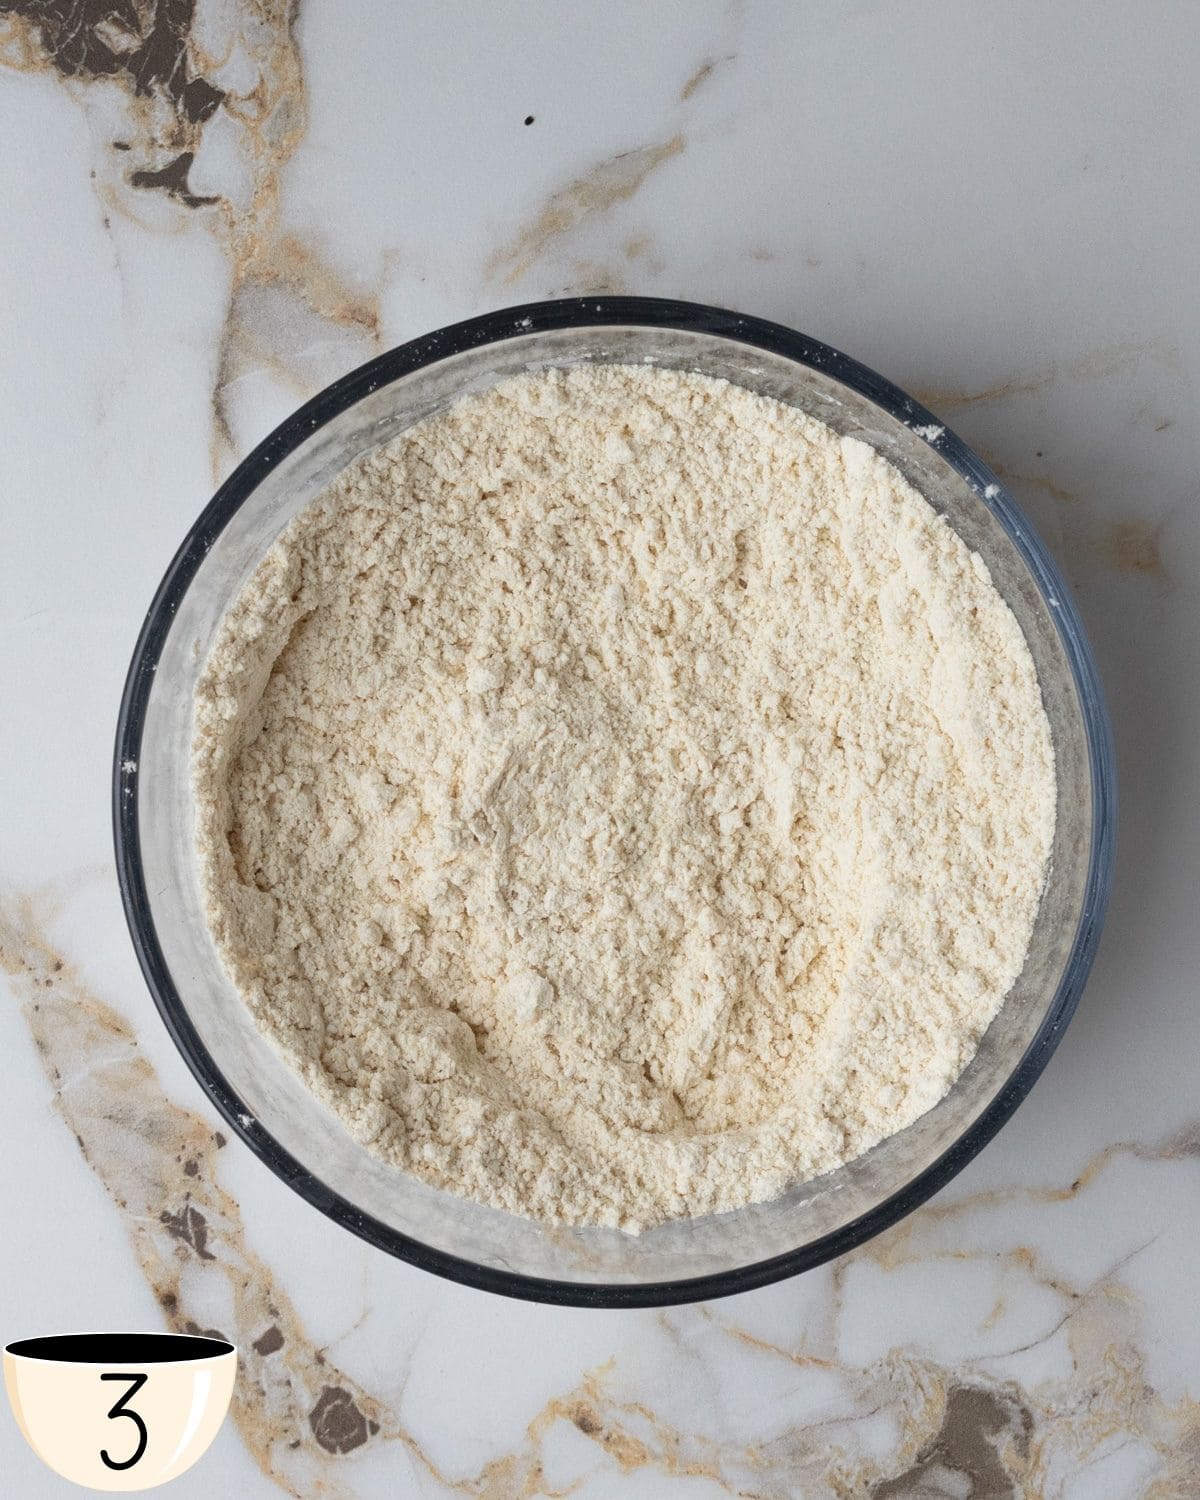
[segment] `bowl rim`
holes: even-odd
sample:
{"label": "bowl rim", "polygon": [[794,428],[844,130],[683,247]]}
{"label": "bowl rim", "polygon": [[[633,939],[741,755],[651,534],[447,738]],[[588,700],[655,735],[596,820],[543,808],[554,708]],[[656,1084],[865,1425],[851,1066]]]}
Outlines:
{"label": "bowl rim", "polygon": [[[999,1132],[1046,1066],[1078,1003],[1097,949],[1111,887],[1116,825],[1116,785],[1112,731],[1093,654],[1071,593],[1047,550],[995,473],[936,416],[875,371],[827,345],[775,322],[697,303],[649,297],[595,296],[551,300],[512,306],[443,327],[383,353],[325,387],[276,427],[225,479],[187,534],[162,578],[141,628],[124,686],[117,727],[112,784],[115,855],[123,908],[140,967],[166,1028],[211,1104],[261,1161],[313,1206],[378,1249],[455,1282],[520,1299],[553,1304],[618,1308],[665,1306],[747,1292],[822,1264],[852,1250],[914,1210],[955,1176]],[[592,1284],[547,1278],[486,1266],[425,1244],[366,1213],[303,1167],[248,1110],[224,1077],[193,1024],[160,949],[148,899],[140,848],[136,769],[154,671],[180,601],[216,537],[261,481],[313,432],[383,385],[451,356],[495,342],[574,327],[655,327],[716,336],[779,355],[840,381],[912,429],[958,472],[997,518],[1029,570],[1050,612],[1069,662],[1084,721],[1092,789],[1092,838],[1082,907],[1062,977],[1035,1035],[1010,1074],[970,1128],[925,1169],[872,1209],[842,1227],[792,1251],[725,1271],[657,1282]]]}
{"label": "bowl rim", "polygon": [[29,1337],[6,1343],[3,1351],[6,1357],[62,1365],[133,1366],[140,1364],[194,1364],[214,1359],[224,1360],[237,1354],[236,1346],[228,1340],[208,1334],[193,1334],[156,1330],[109,1333],[92,1331]]}

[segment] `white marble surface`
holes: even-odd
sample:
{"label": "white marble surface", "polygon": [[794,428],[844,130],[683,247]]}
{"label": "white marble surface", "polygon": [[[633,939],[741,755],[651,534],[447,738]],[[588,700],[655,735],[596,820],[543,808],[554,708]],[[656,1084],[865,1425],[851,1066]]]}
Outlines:
{"label": "white marble surface", "polygon": [[[0,1334],[215,1323],[248,1348],[276,1314],[284,1347],[247,1363],[241,1400],[209,1457],[173,1488],[179,1496],[859,1495],[1182,1499],[1200,1492],[1200,1358],[1194,1318],[1200,1207],[1196,890],[1200,850],[1197,370],[1200,363],[1198,13],[1187,1],[845,0],[841,3],[388,4],[302,0],[293,33],[284,0],[201,0],[176,74],[114,3],[40,6],[41,31],[0,7],[0,187],[4,313],[0,343],[0,786],[0,1055],[4,1060]],[[169,556],[221,475],[303,397],[371,354],[438,324],[510,302],[601,288],[692,297],[779,319],[844,348],[923,398],[1002,472],[1063,564],[1093,637],[1116,725],[1123,801],[1117,886],[1102,952],[1075,1022],[1035,1092],[995,1142],[926,1209],[840,1263],[748,1297],[661,1313],[562,1311],[508,1302],[439,1282],[371,1250],[303,1204],[235,1141],[218,1152],[205,1103],[158,1021],[124,931],[109,848],[108,763],[120,686],[139,622]],[[211,1222],[204,1254],[163,1226],[194,1146]],[[0,1420],[0,1489],[27,1498],[67,1493]],[[226,93],[205,120],[189,120],[178,86],[201,75]],[[343,1453],[311,1411],[327,1386],[344,1391]]]}

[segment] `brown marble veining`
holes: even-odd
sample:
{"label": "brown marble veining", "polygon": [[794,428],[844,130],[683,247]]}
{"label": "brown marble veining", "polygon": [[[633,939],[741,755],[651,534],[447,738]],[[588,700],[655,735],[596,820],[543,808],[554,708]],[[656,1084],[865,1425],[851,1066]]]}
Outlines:
{"label": "brown marble veining", "polygon": [[922,388],[913,390],[913,396],[936,413],[948,414],[965,408],[991,404],[1018,397],[1034,395],[1061,380],[1083,381],[1103,379],[1148,362],[1156,364],[1173,374],[1182,374],[1182,362],[1178,348],[1167,339],[1110,343],[1089,351],[1074,360],[1048,363],[978,390],[966,391],[944,388]]}
{"label": "brown marble veining", "polygon": [[988,458],[988,462],[994,473],[1010,488],[1036,489],[1043,492],[1052,500],[1070,504],[1078,504],[1082,498],[1080,494],[1065,487],[1046,474],[1017,473],[1007,464]]}
{"label": "brown marble veining", "polygon": [[1104,557],[1111,567],[1118,572],[1164,580],[1168,577],[1161,546],[1162,525],[1139,518],[1116,522],[1107,528],[1104,539]]}
{"label": "brown marble veining", "polygon": [[720,56],[706,58],[696,67],[683,84],[678,97],[680,103],[686,103],[706,84],[720,68],[736,60],[736,53],[731,52]]}
{"label": "brown marble veining", "polygon": [[568,235],[592,218],[633,197],[653,173],[666,162],[684,151],[686,143],[683,133],[676,133],[666,140],[624,151],[600,162],[550,194],[532,220],[490,258],[485,272],[490,280],[510,287],[520,281],[557,241]]}
{"label": "brown marble veining", "polygon": [[[219,337],[212,397],[211,463],[215,482],[262,432],[237,433],[231,409],[230,390],[247,374],[274,368],[300,400],[379,349],[378,287],[358,285],[329,264],[313,246],[281,224],[281,174],[304,137],[308,120],[305,81],[297,37],[298,0],[231,0],[225,7],[200,9],[193,0],[0,0],[0,62],[14,69],[55,72],[85,108],[100,85],[118,88],[124,100],[118,129],[92,174],[107,211],[130,219],[149,232],[171,227],[142,213],[141,200],[155,194],[205,226],[220,243],[230,269],[227,311]],[[217,122],[232,129],[233,151],[210,159],[204,154],[205,136]],[[341,357],[312,369],[305,350],[328,344],[332,332]],[[235,85],[224,77],[231,58],[252,62],[253,83]]]}
{"label": "brown marble veining", "polygon": [[114,148],[143,158],[127,168],[130,187],[160,191],[191,208],[215,203],[217,198],[193,192],[188,179],[204,125],[227,98],[224,90],[206,77],[190,43],[196,0],[159,0],[143,5],[135,0],[4,0],[0,5],[0,62],[27,71],[49,68],[71,83],[111,82],[127,93],[134,141],[123,139],[113,142]]}

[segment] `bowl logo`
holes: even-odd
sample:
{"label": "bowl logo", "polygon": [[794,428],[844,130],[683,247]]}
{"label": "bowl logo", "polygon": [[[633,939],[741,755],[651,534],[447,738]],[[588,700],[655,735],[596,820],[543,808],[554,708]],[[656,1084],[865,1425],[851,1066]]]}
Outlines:
{"label": "bowl logo", "polygon": [[20,1340],[4,1350],[5,1385],[13,1413],[27,1443],[48,1467],[72,1482],[95,1490],[128,1492],[159,1487],[191,1467],[209,1447],[228,1412],[238,1361],[235,1346],[217,1338],[156,1333],[91,1333]]}

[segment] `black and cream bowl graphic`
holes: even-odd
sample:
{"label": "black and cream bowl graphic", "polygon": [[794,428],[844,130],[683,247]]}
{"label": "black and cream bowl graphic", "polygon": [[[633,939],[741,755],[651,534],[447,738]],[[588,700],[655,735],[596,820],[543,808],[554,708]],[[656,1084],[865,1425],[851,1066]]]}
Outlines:
{"label": "black and cream bowl graphic", "polygon": [[90,1333],[23,1339],[7,1345],[4,1352],[5,1385],[11,1409],[28,1444],[48,1467],[76,1484],[103,1491],[124,1492],[154,1488],[182,1474],[202,1456],[213,1441],[228,1411],[238,1365],[235,1346],[219,1338],[161,1333]]}

